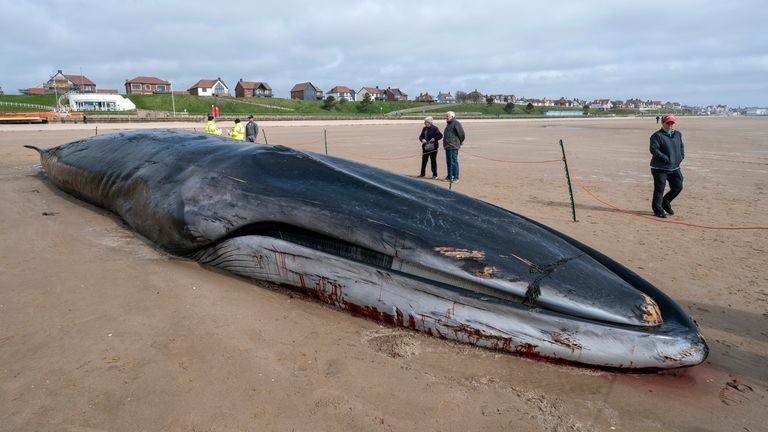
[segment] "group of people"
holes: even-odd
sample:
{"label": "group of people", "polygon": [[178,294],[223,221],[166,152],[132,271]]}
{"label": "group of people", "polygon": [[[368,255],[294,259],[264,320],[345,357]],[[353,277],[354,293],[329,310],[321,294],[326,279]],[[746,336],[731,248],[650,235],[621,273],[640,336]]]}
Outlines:
{"label": "group of people", "polygon": [[[680,165],[685,156],[682,134],[674,128],[677,118],[673,113],[657,117],[657,122],[661,120],[661,128],[650,136],[650,152],[652,156],[650,164],[653,181],[653,191],[651,206],[654,215],[660,218],[664,218],[675,213],[670,203],[681,193],[683,186],[683,177]],[[419,136],[422,148],[421,168],[419,177],[425,177],[427,161],[431,162],[432,179],[437,179],[437,154],[439,150],[439,141],[443,139],[443,146],[446,155],[447,173],[446,180],[455,183],[459,183],[459,171],[458,152],[465,139],[465,133],[461,124],[455,117],[455,113],[448,111],[446,115],[446,126],[442,134],[435,124],[432,117],[425,117],[424,126]],[[670,189],[665,195],[664,193],[667,183]]]}
{"label": "group of people", "polygon": [[[229,134],[230,138],[237,140],[255,143],[258,135],[258,125],[254,120],[253,114],[248,117],[248,124],[243,125],[238,117],[234,121],[234,125]],[[214,117],[212,115],[208,115],[206,125],[204,129],[205,133],[216,135],[222,135],[221,129],[216,125]]]}
{"label": "group of people", "polygon": [[424,119],[424,126],[419,136],[422,147],[422,158],[421,169],[419,177],[425,177],[427,160],[431,161],[431,170],[433,179],[437,179],[437,154],[439,150],[439,141],[443,139],[443,146],[446,155],[447,173],[445,180],[454,183],[459,183],[459,170],[458,153],[461,146],[465,139],[465,132],[460,122],[456,120],[454,112],[450,111],[446,113],[446,125],[444,131],[441,133],[438,127],[434,125],[434,121],[431,116]]}

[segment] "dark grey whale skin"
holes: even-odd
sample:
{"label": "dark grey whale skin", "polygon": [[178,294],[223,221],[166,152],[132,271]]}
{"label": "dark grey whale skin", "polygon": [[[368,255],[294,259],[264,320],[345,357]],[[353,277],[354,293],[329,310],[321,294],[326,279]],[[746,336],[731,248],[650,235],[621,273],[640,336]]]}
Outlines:
{"label": "dark grey whale skin", "polygon": [[[676,337],[700,338],[696,324],[668,296],[623,266],[578,241],[513,212],[431,184],[344,159],[277,146],[246,144],[220,137],[172,130],[123,132],[84,139],[40,152],[41,161],[51,182],[71,195],[116,213],[138,232],[170,253],[188,257],[227,238],[271,225],[287,226],[371,250],[384,255],[474,279],[506,282],[539,287],[542,295],[528,299],[534,307],[546,308],[581,319],[616,320],[616,325],[638,325]],[[645,296],[657,303],[663,323],[652,324],[644,318]]]}

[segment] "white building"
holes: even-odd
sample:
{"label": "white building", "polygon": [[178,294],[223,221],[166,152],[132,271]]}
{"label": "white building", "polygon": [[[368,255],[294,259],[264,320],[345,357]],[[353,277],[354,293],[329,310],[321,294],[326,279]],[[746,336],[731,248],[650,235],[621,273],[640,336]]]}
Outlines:
{"label": "white building", "polygon": [[133,102],[119,95],[107,94],[83,93],[85,94],[71,94],[67,96],[70,108],[75,111],[120,111],[135,110],[136,106]]}

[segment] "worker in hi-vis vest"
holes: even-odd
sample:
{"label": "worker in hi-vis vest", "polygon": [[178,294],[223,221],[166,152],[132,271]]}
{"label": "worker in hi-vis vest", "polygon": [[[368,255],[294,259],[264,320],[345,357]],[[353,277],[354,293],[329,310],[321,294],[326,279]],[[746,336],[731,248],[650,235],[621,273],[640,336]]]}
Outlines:
{"label": "worker in hi-vis vest", "polygon": [[245,128],[243,124],[241,124],[240,119],[236,118],[234,121],[234,126],[230,133],[230,137],[236,140],[245,141]]}
{"label": "worker in hi-vis vest", "polygon": [[209,114],[208,119],[204,131],[209,134],[216,135],[221,135],[221,131],[222,130],[217,127],[213,116]]}

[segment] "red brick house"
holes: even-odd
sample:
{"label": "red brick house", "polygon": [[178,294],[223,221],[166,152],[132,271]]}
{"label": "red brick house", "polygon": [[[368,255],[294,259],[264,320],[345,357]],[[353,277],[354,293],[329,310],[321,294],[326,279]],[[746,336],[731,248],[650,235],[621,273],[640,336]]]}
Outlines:
{"label": "red brick house", "polygon": [[165,93],[169,93],[172,91],[170,82],[154,77],[139,76],[125,82],[125,86],[126,94],[144,94]]}
{"label": "red brick house", "polygon": [[407,95],[398,88],[388,88],[384,92],[385,97],[386,101],[407,101]]}
{"label": "red brick house", "polygon": [[273,97],[272,89],[267,82],[246,82],[241,78],[237,84],[235,90],[235,97]]}
{"label": "red brick house", "polygon": [[415,99],[416,102],[434,102],[435,100],[433,96],[431,96],[428,92],[426,93],[420,93]]}

